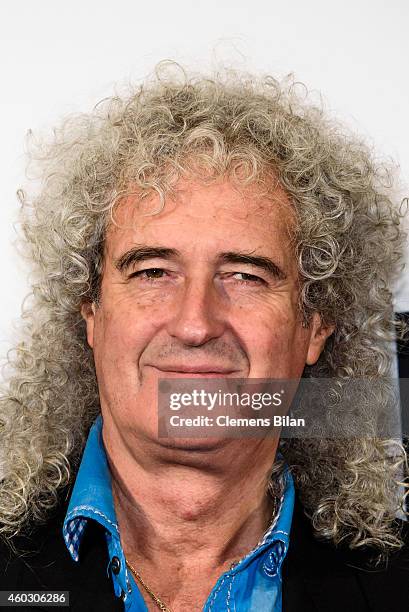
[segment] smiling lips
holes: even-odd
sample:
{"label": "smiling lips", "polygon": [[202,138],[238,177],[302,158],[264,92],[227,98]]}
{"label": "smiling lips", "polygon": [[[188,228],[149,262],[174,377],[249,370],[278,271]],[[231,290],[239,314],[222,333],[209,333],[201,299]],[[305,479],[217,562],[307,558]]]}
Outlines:
{"label": "smiling lips", "polygon": [[234,369],[228,369],[225,367],[219,367],[209,363],[208,364],[192,365],[174,364],[164,365],[160,367],[152,366],[167,376],[184,378],[195,377],[208,378],[215,377],[213,378],[223,377],[238,371]]}

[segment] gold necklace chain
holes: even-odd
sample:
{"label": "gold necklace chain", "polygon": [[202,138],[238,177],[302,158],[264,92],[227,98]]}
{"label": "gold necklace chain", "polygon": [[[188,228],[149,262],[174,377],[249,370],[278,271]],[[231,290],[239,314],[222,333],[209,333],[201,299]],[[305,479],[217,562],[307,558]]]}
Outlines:
{"label": "gold necklace chain", "polygon": [[126,560],[127,565],[133,574],[143,587],[157,607],[164,612],[173,612],[152,590],[143,579],[133,566]]}

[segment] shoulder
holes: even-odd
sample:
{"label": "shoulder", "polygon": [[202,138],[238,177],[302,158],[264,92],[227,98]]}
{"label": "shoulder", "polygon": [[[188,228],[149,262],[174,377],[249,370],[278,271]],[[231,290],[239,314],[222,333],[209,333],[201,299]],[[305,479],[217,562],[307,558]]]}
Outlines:
{"label": "shoulder", "polygon": [[66,508],[61,506],[53,512],[46,524],[37,527],[28,535],[16,537],[10,543],[0,539],[0,590],[27,590],[48,591],[53,590],[70,591],[70,610],[81,612],[123,610],[122,602],[114,596],[111,580],[107,574],[108,558],[104,529],[93,520],[88,523],[81,546],[79,563],[73,560],[65,544],[62,533],[62,529]]}
{"label": "shoulder", "polygon": [[46,524],[37,526],[24,535],[19,535],[9,540],[0,539],[0,583],[3,587],[5,580],[8,586],[15,588],[19,587],[20,580],[24,580],[28,587],[41,586],[42,580],[47,572],[41,568],[68,565],[64,549],[64,542],[59,528],[63,519],[61,512],[55,511]]}
{"label": "shoulder", "polygon": [[[370,549],[354,551],[318,541],[314,536],[310,522],[303,512],[300,503],[297,499],[290,537],[290,545],[283,567],[283,612],[294,612],[298,609],[308,610],[308,601],[311,610],[322,612],[329,610],[333,612],[397,612],[407,608],[409,597],[409,524],[403,520],[399,522],[405,544],[401,550],[390,556],[386,563],[376,567],[371,560],[374,555]],[[301,601],[305,602],[300,609]]]}

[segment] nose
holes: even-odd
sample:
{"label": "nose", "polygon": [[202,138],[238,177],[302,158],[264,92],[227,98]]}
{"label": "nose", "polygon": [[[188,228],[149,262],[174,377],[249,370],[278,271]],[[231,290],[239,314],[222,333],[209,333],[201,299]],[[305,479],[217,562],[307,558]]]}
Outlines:
{"label": "nose", "polygon": [[225,329],[225,320],[226,304],[222,304],[216,288],[212,282],[197,279],[187,281],[181,291],[173,306],[174,310],[168,324],[168,333],[173,337],[188,346],[200,346],[212,339],[221,336]]}

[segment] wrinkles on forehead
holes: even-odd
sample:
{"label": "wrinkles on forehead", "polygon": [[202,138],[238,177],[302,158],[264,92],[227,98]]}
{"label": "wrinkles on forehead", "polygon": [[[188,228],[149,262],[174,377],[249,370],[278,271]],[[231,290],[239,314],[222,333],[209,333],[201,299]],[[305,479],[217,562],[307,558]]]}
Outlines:
{"label": "wrinkles on forehead", "polygon": [[[277,237],[288,245],[285,251],[290,251],[295,263],[294,241],[296,222],[295,211],[284,189],[276,180],[271,182],[271,187],[267,195],[265,188],[257,184],[237,185],[221,177],[211,183],[198,182],[194,177],[180,180],[173,186],[171,193],[167,195],[162,205],[159,195],[154,191],[144,194],[134,188],[129,190],[117,203],[113,212],[113,220],[108,226],[105,244],[105,258],[113,259],[117,254],[112,252],[113,243],[118,245],[121,235],[128,240],[131,235],[138,241],[138,234],[148,233],[151,228],[160,223],[170,227],[167,236],[171,241],[174,229],[182,227],[185,221],[187,230],[192,232],[192,212],[194,217],[193,230],[200,233],[200,227],[207,229],[213,224],[214,232],[209,233],[216,241],[219,228],[218,220],[224,223],[225,231],[232,233],[237,230],[243,232],[248,228],[248,234],[259,238],[257,246],[272,246]],[[205,201],[203,207],[197,205],[189,207],[195,193],[207,187],[211,190],[218,183],[220,188],[210,205]],[[174,212],[181,204],[184,214],[175,216]]]}

